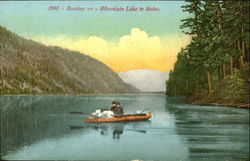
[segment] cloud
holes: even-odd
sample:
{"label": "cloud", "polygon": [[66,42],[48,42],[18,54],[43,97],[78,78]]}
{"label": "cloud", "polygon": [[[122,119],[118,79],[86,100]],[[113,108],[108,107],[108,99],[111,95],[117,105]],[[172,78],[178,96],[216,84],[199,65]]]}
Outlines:
{"label": "cloud", "polygon": [[86,38],[73,38],[66,35],[61,35],[54,37],[43,37],[45,36],[34,37],[33,40],[40,42],[46,45],[55,45],[72,50],[79,51],[85,54],[95,58],[101,61],[106,64],[110,67],[117,72],[121,72],[138,69],[148,69],[162,71],[166,71],[172,68],[176,60],[177,53],[180,51],[181,47],[185,47],[190,41],[188,37],[184,35],[176,34],[161,37],[157,36],[149,36],[146,32],[141,30],[137,28],[132,28],[130,34],[120,37],[118,41],[109,41],[97,36],[90,36]]}

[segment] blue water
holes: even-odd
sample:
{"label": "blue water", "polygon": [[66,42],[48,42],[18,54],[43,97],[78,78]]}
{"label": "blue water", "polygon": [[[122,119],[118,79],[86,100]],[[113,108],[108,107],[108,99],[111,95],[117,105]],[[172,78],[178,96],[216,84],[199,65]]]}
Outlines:
{"label": "blue water", "polygon": [[[182,103],[183,98],[179,97],[168,97],[164,95],[110,95],[88,96],[0,96],[1,118],[1,158],[13,160],[17,159],[26,160],[117,160],[168,160],[172,161],[183,160],[249,160],[249,110],[215,106],[203,106],[187,104]],[[138,110],[148,109],[153,111],[153,117],[148,121],[121,123],[88,124],[83,121],[89,115],[71,114],[69,113],[75,111],[90,113],[97,109],[110,107],[113,100],[119,101],[124,109],[125,113],[133,113]]]}

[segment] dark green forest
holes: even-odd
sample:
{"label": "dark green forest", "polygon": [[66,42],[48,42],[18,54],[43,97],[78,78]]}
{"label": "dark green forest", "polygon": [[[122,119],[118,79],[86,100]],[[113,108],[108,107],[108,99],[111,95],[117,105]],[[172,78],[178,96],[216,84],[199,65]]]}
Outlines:
{"label": "dark green forest", "polygon": [[188,12],[190,16],[187,18],[182,20],[182,24],[180,27],[185,34],[189,35],[192,39],[190,44],[179,52],[177,58],[174,68],[170,73],[167,83],[167,95],[172,95],[176,96],[183,95],[187,96],[186,102],[203,103],[212,103],[228,105],[236,105],[249,103],[249,35],[249,1],[209,1],[187,0],[185,5],[183,7],[183,12]]}

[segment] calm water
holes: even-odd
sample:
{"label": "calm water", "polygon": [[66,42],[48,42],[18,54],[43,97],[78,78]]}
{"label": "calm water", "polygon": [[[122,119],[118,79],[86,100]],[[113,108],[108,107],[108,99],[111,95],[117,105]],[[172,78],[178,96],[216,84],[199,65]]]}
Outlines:
{"label": "calm water", "polygon": [[[1,158],[15,160],[15,159],[30,160],[45,159],[52,160],[150,160],[168,160],[172,161],[179,160],[249,160],[249,110],[226,107],[206,106],[202,106],[186,104],[181,103],[182,99],[179,97],[169,97],[162,95],[108,95],[104,96],[0,96],[1,118]],[[109,107],[113,100],[120,101],[126,113],[132,113],[138,110],[149,109],[153,111],[153,116],[149,121],[122,123],[87,124],[82,120],[89,115],[70,114],[71,111],[76,111],[88,113],[92,112],[97,109]]]}

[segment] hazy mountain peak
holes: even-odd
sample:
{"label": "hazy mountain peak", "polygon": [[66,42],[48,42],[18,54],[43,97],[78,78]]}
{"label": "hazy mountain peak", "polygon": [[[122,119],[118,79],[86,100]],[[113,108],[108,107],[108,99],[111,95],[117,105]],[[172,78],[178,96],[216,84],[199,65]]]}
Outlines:
{"label": "hazy mountain peak", "polygon": [[165,91],[166,87],[166,83],[165,83],[168,78],[168,76],[169,72],[162,72],[153,70],[145,69],[141,69],[139,70],[132,70],[125,72],[120,72],[119,75],[123,81],[130,84],[134,86],[140,90],[146,92],[154,92]]}

